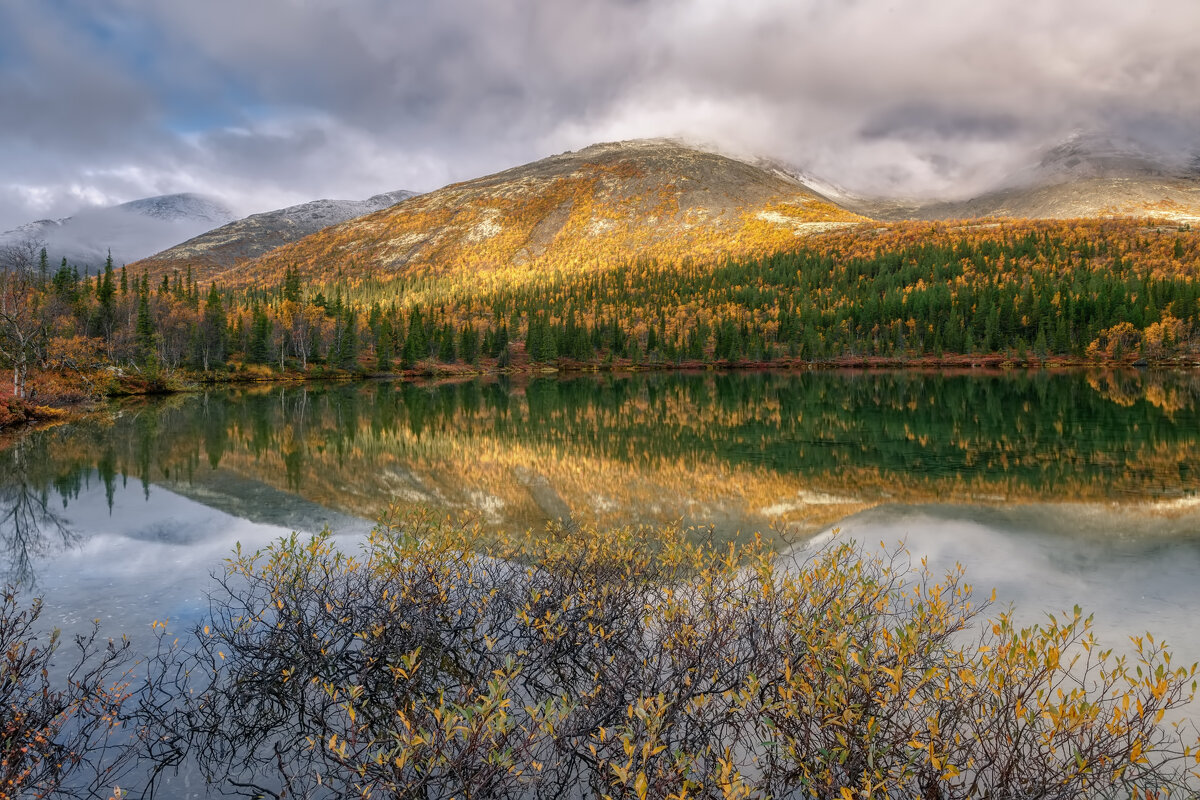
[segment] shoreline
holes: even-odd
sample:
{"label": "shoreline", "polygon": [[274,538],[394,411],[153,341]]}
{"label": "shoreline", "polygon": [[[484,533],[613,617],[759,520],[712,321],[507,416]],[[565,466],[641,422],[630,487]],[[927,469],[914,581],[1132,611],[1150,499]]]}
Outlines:
{"label": "shoreline", "polygon": [[538,364],[521,358],[515,366],[497,367],[494,358],[480,365],[440,364],[391,371],[299,370],[278,371],[259,366],[248,369],[241,367],[224,374],[196,374],[182,371],[151,379],[114,370],[113,384],[100,395],[62,403],[36,403],[0,395],[0,436],[72,422],[96,412],[104,402],[126,398],[191,394],[210,388],[258,384],[298,384],[331,382],[402,381],[445,381],[493,378],[653,373],[733,373],[762,371],[803,372],[829,371],[850,373],[889,372],[935,373],[955,375],[1001,375],[1016,372],[1058,372],[1089,371],[1139,373],[1150,371],[1188,371],[1200,369],[1200,359],[1180,357],[1172,359],[1098,362],[1072,358],[1020,359],[996,354],[983,356],[877,357],[845,357],[815,361],[790,360],[722,362],[698,361],[635,363],[627,359],[590,363],[563,360],[555,364]]}

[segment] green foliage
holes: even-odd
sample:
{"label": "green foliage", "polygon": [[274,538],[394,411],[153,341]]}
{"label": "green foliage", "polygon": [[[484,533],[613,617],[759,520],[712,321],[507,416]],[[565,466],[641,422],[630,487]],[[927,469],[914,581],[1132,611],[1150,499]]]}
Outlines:
{"label": "green foliage", "polygon": [[[502,369],[537,364],[587,365],[764,364],[776,361],[846,364],[869,360],[903,363],[918,359],[1066,360],[1171,362],[1200,355],[1200,234],[1144,228],[1135,223],[1071,221],[982,224],[898,224],[881,228],[857,227],[802,239],[796,247],[765,256],[668,261],[606,259],[585,269],[574,266],[498,270],[467,279],[458,273],[343,271],[301,283],[301,268],[288,264],[275,284],[218,288],[228,330],[222,337],[189,267],[167,275],[145,314],[136,278],[127,292],[117,292],[112,268],[83,281],[64,264],[42,290],[55,301],[38,304],[54,339],[96,338],[110,363],[144,363],[148,355],[147,319],[153,328],[156,360],[166,371],[187,363],[202,370],[237,356],[249,363],[307,366],[322,361],[349,370],[399,360],[403,367],[430,370],[459,361]],[[389,343],[378,335],[384,319],[392,332]]]}
{"label": "green foliage", "polygon": [[216,285],[211,284],[207,295],[199,331],[197,349],[194,360],[200,367],[206,371],[213,367],[222,367],[226,362],[226,353],[227,319],[221,296]]}
{"label": "green foliage", "polygon": [[[155,327],[150,308],[149,295],[147,291],[139,291],[135,334],[139,360],[144,366],[150,363],[155,353]],[[121,277],[124,281],[124,271]]]}
{"label": "green foliage", "polygon": [[391,372],[393,368],[393,337],[394,333],[390,319],[384,315],[378,323],[376,338],[376,369],[381,372]]}
{"label": "green foliage", "polygon": [[254,310],[248,343],[246,347],[247,360],[251,363],[258,364],[267,364],[271,359],[270,338],[272,330],[272,323],[265,310],[261,307]]}
{"label": "green foliage", "polygon": [[425,324],[420,308],[414,305],[408,315],[407,332],[402,355],[404,367],[412,367],[428,356],[429,347]]}

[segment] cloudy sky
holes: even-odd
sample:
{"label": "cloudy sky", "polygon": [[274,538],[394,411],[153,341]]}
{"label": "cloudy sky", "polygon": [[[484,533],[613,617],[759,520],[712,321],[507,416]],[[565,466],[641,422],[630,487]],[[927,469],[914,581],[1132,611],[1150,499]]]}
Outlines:
{"label": "cloudy sky", "polygon": [[1041,149],[1078,131],[1098,131],[1185,153],[1200,140],[1200,4],[1195,0],[970,0],[203,0],[6,0],[0,4],[0,230],[34,218],[62,216],[84,207],[179,191],[213,193],[244,214],[320,197],[358,198],[398,188],[425,190],[598,141],[648,136],[678,136],[730,152],[779,158],[857,192],[911,195],[967,194],[1000,179]]}

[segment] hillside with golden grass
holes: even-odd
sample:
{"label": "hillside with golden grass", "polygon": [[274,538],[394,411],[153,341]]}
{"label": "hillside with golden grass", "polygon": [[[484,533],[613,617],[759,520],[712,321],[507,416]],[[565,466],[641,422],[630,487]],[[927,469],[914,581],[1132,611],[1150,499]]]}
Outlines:
{"label": "hillside with golden grass", "polygon": [[[198,276],[232,286],[274,285],[289,267],[308,279],[369,277],[385,281],[392,276],[472,274],[544,266],[573,271],[627,259],[702,260],[766,253],[794,246],[798,238],[866,220],[832,203],[785,174],[667,141],[655,140],[596,145],[425,194],[385,210],[336,225],[250,261],[222,269],[201,261],[191,265]],[[151,262],[133,266],[154,269]],[[189,266],[175,262],[172,269]]]}

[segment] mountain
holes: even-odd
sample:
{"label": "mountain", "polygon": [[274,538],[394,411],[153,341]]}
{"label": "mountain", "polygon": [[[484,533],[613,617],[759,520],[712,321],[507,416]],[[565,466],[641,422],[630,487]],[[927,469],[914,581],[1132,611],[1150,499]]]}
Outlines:
{"label": "mountain", "polygon": [[190,264],[219,269],[228,268],[239,262],[259,256],[275,248],[316,232],[328,226],[389,207],[415,196],[415,192],[398,190],[359,201],[318,200],[277,210],[252,215],[212,229],[139,262],[138,266],[154,271]]}
{"label": "mountain", "polygon": [[1004,184],[978,197],[958,202],[907,203],[900,201],[878,200],[849,204],[858,211],[882,219],[963,219],[993,217],[1053,219],[1112,217],[1155,217],[1181,223],[1200,223],[1200,159],[1185,159],[1135,142],[1081,133],[1046,151],[1037,162],[1007,179]]}
{"label": "mountain", "polygon": [[110,250],[116,264],[129,263],[234,219],[234,214],[217,199],[192,192],[139,199],[115,206],[87,209],[67,218],[32,222],[0,234],[0,244],[25,240],[44,242],[52,265],[64,258],[74,265],[97,267],[103,264]]}
{"label": "mountain", "polygon": [[665,140],[641,140],[595,145],[424,194],[387,209],[341,223],[274,250],[238,270],[218,271],[198,260],[192,264],[233,285],[273,281],[289,267],[312,279],[342,271],[355,275],[425,274],[478,279],[489,273],[526,269],[577,269],[636,259],[708,259],[776,250],[796,242],[797,238],[864,221],[863,217],[837,206],[790,175]]}

